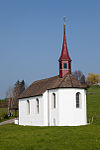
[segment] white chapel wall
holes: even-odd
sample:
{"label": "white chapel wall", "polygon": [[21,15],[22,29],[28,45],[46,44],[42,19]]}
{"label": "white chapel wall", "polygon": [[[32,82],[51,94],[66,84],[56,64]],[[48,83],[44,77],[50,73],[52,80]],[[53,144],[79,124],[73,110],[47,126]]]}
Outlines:
{"label": "white chapel wall", "polygon": [[[50,126],[58,126],[59,124],[59,102],[58,98],[59,100],[58,89],[51,89],[53,90],[49,90],[49,118]],[[56,98],[56,107],[54,108],[53,104],[54,106],[53,101],[53,92],[55,94]]]}
{"label": "white chapel wall", "polygon": [[[59,116],[59,125],[65,125],[72,126],[83,125],[87,124],[86,109],[86,93],[84,89],[72,88],[61,88],[63,89],[59,89],[59,113],[60,111]],[[79,92],[81,93],[81,98],[82,102],[81,104],[81,108],[76,108],[76,93]]]}
{"label": "white chapel wall", "polygon": [[[21,99],[19,101],[19,124],[22,125],[28,125],[39,126],[43,126],[44,124],[44,115],[43,111],[44,113],[43,108],[44,108],[43,104],[44,106],[43,101],[43,96],[36,96],[38,97],[33,97]],[[27,110],[27,100],[29,100],[30,106],[30,112],[28,115]],[[37,106],[36,102],[37,104],[36,99],[38,98],[39,100],[39,113],[37,112],[37,108],[36,104]]]}
{"label": "white chapel wall", "polygon": [[[86,109],[86,93],[84,89],[70,88],[61,88],[59,89],[54,89],[48,90],[41,96],[34,97],[21,99],[19,101],[19,124],[22,125],[43,126],[55,126],[53,125],[60,126],[72,126],[83,125],[87,124]],[[76,93],[79,92],[81,93],[81,100],[82,100],[80,108],[76,108]],[[55,93],[56,97],[56,108],[53,108],[52,99],[52,94]],[[36,106],[36,101],[37,97],[39,100],[39,113],[37,113]],[[29,100],[30,104],[30,114],[27,113],[27,100]]]}

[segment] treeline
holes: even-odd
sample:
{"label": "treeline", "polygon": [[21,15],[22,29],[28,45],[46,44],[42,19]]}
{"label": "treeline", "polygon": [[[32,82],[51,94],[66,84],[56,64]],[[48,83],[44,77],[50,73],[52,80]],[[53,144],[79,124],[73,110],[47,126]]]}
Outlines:
{"label": "treeline", "polygon": [[18,98],[21,93],[25,90],[26,86],[25,81],[24,80],[20,81],[19,80],[14,84],[13,88],[9,88],[6,94],[6,96],[8,100],[8,109],[18,109]]}
{"label": "treeline", "polygon": [[26,89],[26,85],[24,80],[20,81],[18,80],[14,85],[12,88],[9,88],[6,94],[6,98],[2,100],[0,100],[0,108],[7,108],[6,111],[6,112],[1,113],[0,116],[0,122],[11,117],[17,117],[18,115],[18,98],[21,93]]}
{"label": "treeline", "polygon": [[96,85],[100,86],[100,75],[93,73],[88,73],[88,77],[86,78],[84,74],[79,70],[74,72],[73,73],[74,77],[82,84],[87,84],[87,86],[92,86]]}
{"label": "treeline", "polygon": [[8,106],[9,109],[13,109],[14,108],[18,109],[18,96],[25,90],[26,86],[25,81],[24,80],[20,81],[18,80],[14,85],[12,88],[9,88],[6,94],[6,98],[5,99],[1,99],[0,102],[0,108],[7,108]]}

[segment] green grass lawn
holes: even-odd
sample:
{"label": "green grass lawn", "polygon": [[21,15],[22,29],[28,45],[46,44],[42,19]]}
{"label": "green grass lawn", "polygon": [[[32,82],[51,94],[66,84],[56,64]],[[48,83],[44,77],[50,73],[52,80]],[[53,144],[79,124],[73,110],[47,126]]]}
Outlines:
{"label": "green grass lawn", "polygon": [[0,126],[0,150],[100,150],[100,87],[93,87],[88,89],[87,99],[87,103],[88,113],[87,111],[88,117],[88,121],[92,116],[94,117],[93,122],[93,124],[84,126],[72,127],[35,127],[21,126],[12,124]]}
{"label": "green grass lawn", "polygon": [[100,125],[93,125],[74,127],[27,127],[15,125],[11,124],[13,125],[8,125],[0,126],[0,137],[1,135],[0,142],[0,150],[100,150]]}

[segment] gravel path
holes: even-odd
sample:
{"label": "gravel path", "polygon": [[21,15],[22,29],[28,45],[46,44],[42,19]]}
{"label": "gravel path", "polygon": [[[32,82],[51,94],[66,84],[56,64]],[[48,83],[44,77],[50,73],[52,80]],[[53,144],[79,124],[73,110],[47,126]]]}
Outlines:
{"label": "gravel path", "polygon": [[6,125],[4,124],[14,123],[15,119],[16,118],[12,119],[11,119],[0,123],[0,125]]}

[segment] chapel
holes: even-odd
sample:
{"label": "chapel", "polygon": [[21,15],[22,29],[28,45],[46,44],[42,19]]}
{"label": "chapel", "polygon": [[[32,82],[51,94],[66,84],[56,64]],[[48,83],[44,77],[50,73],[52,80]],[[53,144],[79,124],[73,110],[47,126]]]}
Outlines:
{"label": "chapel", "polygon": [[59,75],[44,79],[33,82],[19,97],[19,125],[41,126],[73,126],[86,125],[87,123],[86,101],[86,86],[81,84],[72,74],[71,71],[71,63],[72,61],[69,55],[66,38],[66,26],[64,23],[64,28],[63,41],[61,55],[58,62],[59,64]]}

